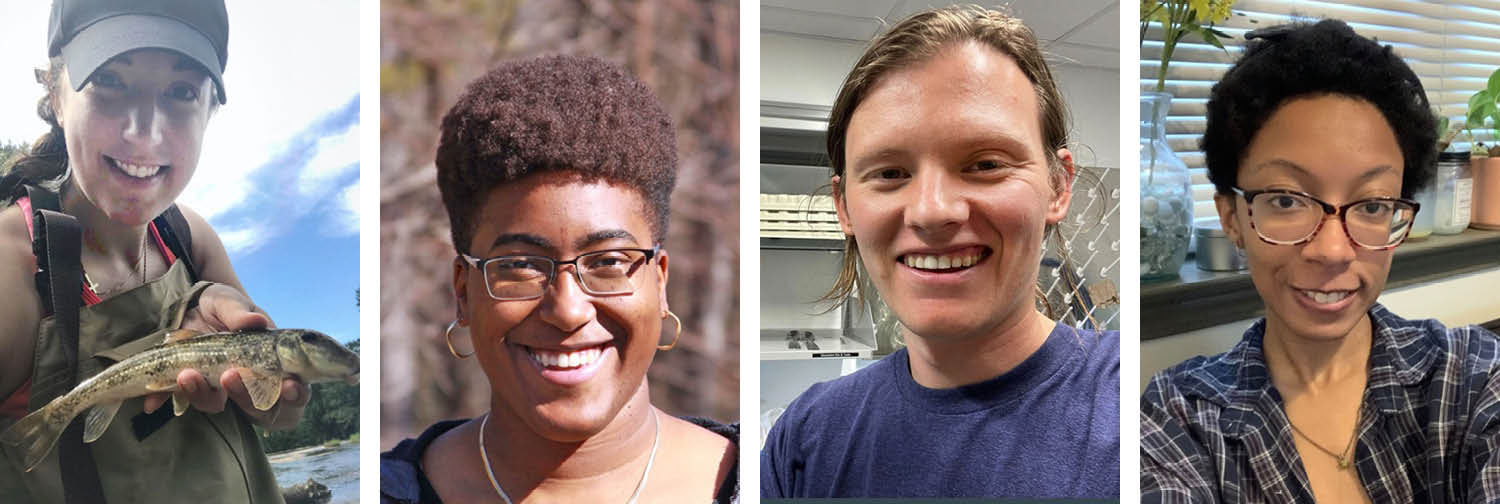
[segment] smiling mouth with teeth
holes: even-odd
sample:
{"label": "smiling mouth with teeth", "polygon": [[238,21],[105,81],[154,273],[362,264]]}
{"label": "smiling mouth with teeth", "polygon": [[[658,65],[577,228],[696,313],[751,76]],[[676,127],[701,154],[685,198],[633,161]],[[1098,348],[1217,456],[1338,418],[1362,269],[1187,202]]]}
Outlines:
{"label": "smiling mouth with teeth", "polygon": [[105,155],[105,159],[109,161],[111,165],[123,173],[134,178],[144,179],[153,177],[160,173],[165,166],[161,165],[141,165],[133,164],[121,161]]}
{"label": "smiling mouth with teeth", "polygon": [[944,272],[958,271],[969,268],[988,257],[990,250],[986,248],[982,250],[973,250],[950,254],[933,255],[925,254],[908,254],[898,257],[898,261],[911,268],[925,271]]}
{"label": "smiling mouth with teeth", "polygon": [[560,352],[529,347],[525,348],[532,361],[545,368],[554,369],[571,369],[584,367],[597,361],[602,355],[606,346],[602,344],[598,346],[574,351]]}
{"label": "smiling mouth with teeth", "polygon": [[1315,290],[1297,289],[1318,304],[1331,304],[1336,303],[1352,295],[1354,291],[1350,290],[1330,291],[1319,291]]}

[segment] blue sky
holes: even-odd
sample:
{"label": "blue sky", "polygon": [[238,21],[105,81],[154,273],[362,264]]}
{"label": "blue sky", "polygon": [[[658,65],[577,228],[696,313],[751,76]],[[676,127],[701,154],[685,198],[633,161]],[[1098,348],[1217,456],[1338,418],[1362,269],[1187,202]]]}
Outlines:
{"label": "blue sky", "polygon": [[[359,239],[359,6],[357,1],[233,0],[227,2],[230,27],[229,57],[224,74],[228,102],[215,113],[205,134],[200,161],[192,181],[177,201],[201,213],[218,232],[249,295],[274,318],[278,326],[316,329],[345,342],[358,337]],[[50,1],[7,2],[0,34],[0,116],[0,142],[30,142],[45,130],[33,109],[42,91],[32,76],[32,68],[46,67],[46,30]]]}

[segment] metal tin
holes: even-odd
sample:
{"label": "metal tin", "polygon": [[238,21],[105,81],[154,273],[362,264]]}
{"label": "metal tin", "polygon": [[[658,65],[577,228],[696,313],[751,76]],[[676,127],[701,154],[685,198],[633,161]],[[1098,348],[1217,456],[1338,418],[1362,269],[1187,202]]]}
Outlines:
{"label": "metal tin", "polygon": [[1207,271],[1240,271],[1245,269],[1247,264],[1243,251],[1239,249],[1228,239],[1217,218],[1205,218],[1195,222],[1196,262],[1198,268]]}

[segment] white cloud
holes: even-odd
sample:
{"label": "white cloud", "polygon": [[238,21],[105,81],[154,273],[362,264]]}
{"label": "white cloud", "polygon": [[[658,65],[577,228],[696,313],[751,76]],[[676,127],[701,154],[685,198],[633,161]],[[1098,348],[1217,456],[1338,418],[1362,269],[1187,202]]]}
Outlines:
{"label": "white cloud", "polygon": [[267,242],[263,235],[263,230],[253,227],[246,227],[235,229],[218,228],[216,231],[228,254],[232,257],[240,256],[254,251]]}
{"label": "white cloud", "polygon": [[360,159],[359,148],[360,144],[359,125],[354,125],[338,135],[322,137],[316,145],[316,154],[306,163],[298,178],[297,187],[302,196],[317,198],[331,191],[331,184],[353,172],[357,172]]}
{"label": "white cloud", "polygon": [[337,204],[329,212],[327,217],[329,221],[328,233],[333,236],[345,236],[358,235],[360,231],[360,221],[361,217],[359,205],[359,196],[360,190],[359,183],[356,182],[345,187],[338,196]]}
{"label": "white cloud", "polygon": [[315,121],[345,106],[359,91],[358,36],[358,3],[350,0],[310,2],[291,0],[232,2],[228,7],[231,24],[228,61],[224,77],[228,101],[218,112],[207,130],[198,172],[182,198],[210,220],[244,203],[250,192],[248,181],[255,170],[273,159],[295,134],[303,133]]}

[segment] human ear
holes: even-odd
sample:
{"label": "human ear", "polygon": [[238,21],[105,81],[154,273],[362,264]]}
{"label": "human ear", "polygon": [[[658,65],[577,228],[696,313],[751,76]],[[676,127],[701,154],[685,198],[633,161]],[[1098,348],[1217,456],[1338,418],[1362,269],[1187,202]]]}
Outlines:
{"label": "human ear", "polygon": [[1056,151],[1056,157],[1062,169],[1061,173],[1053,173],[1050,167],[1048,168],[1051,181],[1052,193],[1049,204],[1046,221],[1050,225],[1056,225],[1066,217],[1071,200],[1072,187],[1076,171],[1072,154],[1067,148],[1061,148]]}
{"label": "human ear", "polygon": [[845,195],[844,187],[841,184],[841,176],[835,175],[831,178],[832,192],[832,196],[837,216],[842,232],[846,235],[850,236],[854,235],[854,230],[846,208]]}
{"label": "human ear", "polygon": [[467,305],[467,264],[464,258],[460,256],[455,256],[453,263],[453,274],[452,285],[453,291],[456,301],[456,320],[461,321],[468,320],[465,311]]}
{"label": "human ear", "polygon": [[1235,195],[1215,194],[1214,199],[1216,209],[1219,215],[1221,226],[1228,238],[1234,243],[1237,248],[1244,249],[1244,241],[1236,214],[1236,202]]}

